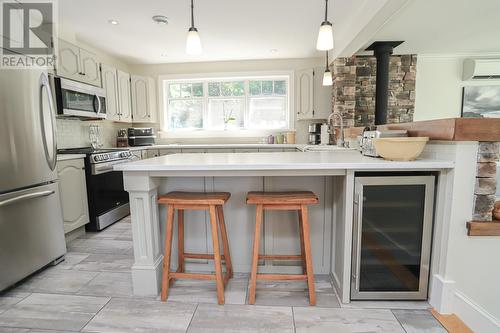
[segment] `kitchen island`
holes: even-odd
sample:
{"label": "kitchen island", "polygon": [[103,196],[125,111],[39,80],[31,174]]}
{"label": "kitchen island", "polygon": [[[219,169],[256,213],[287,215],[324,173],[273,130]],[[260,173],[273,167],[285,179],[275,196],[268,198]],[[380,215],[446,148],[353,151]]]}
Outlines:
{"label": "kitchen island", "polygon": [[[231,198],[224,208],[233,263],[235,272],[249,272],[250,265],[255,213],[253,207],[246,207],[245,198],[247,191],[310,190],[319,195],[320,203],[310,209],[312,254],[315,274],[330,274],[342,302],[349,302],[349,289],[351,258],[354,185],[355,174],[359,172],[403,173],[414,172],[434,172],[440,180],[442,175],[446,175],[455,165],[454,153],[444,153],[440,145],[431,145],[418,161],[398,162],[361,156],[359,152],[350,150],[341,150],[329,152],[302,152],[177,154],[158,157],[115,166],[115,170],[123,171],[125,190],[129,192],[132,222],[135,262],[132,268],[134,293],[140,295],[158,295],[162,268],[165,211],[159,209],[156,201],[159,194],[174,190],[193,191],[231,191]],[[271,212],[265,216],[261,253],[275,254],[299,252],[298,229],[294,223],[279,223],[294,217],[283,212]],[[187,213],[186,220],[186,252],[211,252],[210,228],[204,211]],[[258,270],[265,273],[276,272],[296,273],[301,267],[280,263],[265,262]],[[440,200],[446,188],[446,182],[439,180],[436,215],[444,214],[445,205]],[[187,269],[212,270],[211,262],[187,264]],[[173,269],[177,265],[173,252]],[[174,238],[174,253],[176,247]]]}

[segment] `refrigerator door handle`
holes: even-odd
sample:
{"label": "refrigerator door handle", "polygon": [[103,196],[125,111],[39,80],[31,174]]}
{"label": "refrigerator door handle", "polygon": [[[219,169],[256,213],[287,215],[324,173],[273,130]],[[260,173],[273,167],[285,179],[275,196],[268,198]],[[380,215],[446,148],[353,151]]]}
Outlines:
{"label": "refrigerator door handle", "polygon": [[[42,137],[45,150],[45,154],[47,162],[51,170],[55,169],[57,158],[57,147],[55,131],[55,121],[54,119],[55,115],[54,111],[53,98],[48,78],[46,73],[42,73],[39,80],[40,88],[39,104],[41,121],[41,125],[43,138]],[[51,133],[46,133],[45,118],[45,112],[49,112],[50,123]],[[44,90],[47,95],[49,110],[44,110],[43,96]],[[52,144],[50,148],[52,151],[52,155],[49,151],[47,140],[47,135],[52,135]]]}
{"label": "refrigerator door handle", "polygon": [[48,196],[53,194],[56,192],[53,190],[47,190],[45,191],[35,192],[22,195],[1,201],[0,202],[0,207],[6,206],[12,204],[22,201],[23,201],[36,198]]}

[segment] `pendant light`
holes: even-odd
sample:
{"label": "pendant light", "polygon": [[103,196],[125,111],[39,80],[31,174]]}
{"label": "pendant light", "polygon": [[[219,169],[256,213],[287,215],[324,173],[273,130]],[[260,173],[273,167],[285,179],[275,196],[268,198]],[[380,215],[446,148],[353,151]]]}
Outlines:
{"label": "pendant light", "polygon": [[193,0],[191,0],[191,26],[188,31],[186,43],[186,53],[189,55],[198,55],[202,53],[202,51],[201,40],[197,29],[195,28],[194,23],[194,9]]}
{"label": "pendant light", "polygon": [[334,48],[333,34],[333,30],[332,23],[328,21],[327,15],[328,7],[328,0],[325,0],[325,16],[324,20],[321,24],[318,35],[316,48],[323,51],[330,50]]}
{"label": "pendant light", "polygon": [[328,57],[328,51],[326,51],[326,66],[325,71],[323,77],[323,86],[332,86],[333,84],[333,79],[332,74],[329,68]]}

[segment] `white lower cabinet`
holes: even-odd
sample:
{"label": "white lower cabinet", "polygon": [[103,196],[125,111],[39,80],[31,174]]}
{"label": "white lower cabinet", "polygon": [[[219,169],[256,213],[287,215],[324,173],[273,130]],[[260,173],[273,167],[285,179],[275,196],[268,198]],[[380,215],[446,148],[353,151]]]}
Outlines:
{"label": "white lower cabinet", "polygon": [[60,201],[61,199],[62,212],[65,234],[87,224],[90,221],[88,209],[84,162],[83,158],[77,159],[58,161],[57,166],[59,181]]}
{"label": "white lower cabinet", "polygon": [[146,158],[149,158],[161,156],[159,154],[159,150],[157,149],[148,149],[146,152]]}
{"label": "white lower cabinet", "polygon": [[182,152],[181,149],[160,149],[159,152],[159,156],[174,154],[177,154]]}

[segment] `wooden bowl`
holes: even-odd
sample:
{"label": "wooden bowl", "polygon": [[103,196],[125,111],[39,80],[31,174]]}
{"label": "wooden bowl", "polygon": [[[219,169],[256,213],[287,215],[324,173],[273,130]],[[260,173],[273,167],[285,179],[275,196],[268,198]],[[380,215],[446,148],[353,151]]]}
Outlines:
{"label": "wooden bowl", "polygon": [[390,138],[379,138],[373,139],[374,146],[378,154],[386,160],[401,161],[408,161],[415,160],[422,152],[429,138],[427,137],[394,137]]}

